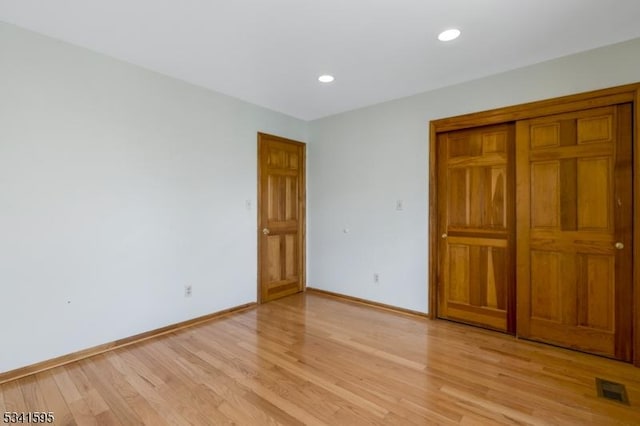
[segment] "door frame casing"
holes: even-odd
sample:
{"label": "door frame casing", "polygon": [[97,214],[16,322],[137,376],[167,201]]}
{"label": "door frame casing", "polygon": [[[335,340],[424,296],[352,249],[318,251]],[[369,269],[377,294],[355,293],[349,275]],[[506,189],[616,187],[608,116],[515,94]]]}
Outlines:
{"label": "door frame casing", "polygon": [[300,191],[298,197],[299,217],[300,253],[300,291],[306,291],[306,184],[306,144],[302,142],[262,132],[257,132],[257,199],[256,229],[257,247],[257,303],[263,303],[261,279],[262,263],[261,256],[261,252],[263,241],[261,227],[261,214],[263,204],[261,186],[261,179],[262,175],[260,155],[264,137],[280,142],[295,145],[301,148],[302,152],[302,165],[300,173]]}
{"label": "door frame casing", "polygon": [[[633,149],[633,175],[632,179],[633,193],[633,248],[632,259],[633,265],[640,265],[640,182],[640,149],[638,142],[640,131],[640,83],[631,84],[512,106],[430,121],[429,154],[429,210],[428,225],[429,235],[428,258],[429,318],[436,319],[438,285],[439,281],[438,270],[439,259],[438,216],[438,199],[437,146],[438,134],[451,131],[505,123],[562,113],[625,103],[632,103],[633,123],[632,141]],[[632,279],[633,295],[633,364],[640,368],[640,271],[634,266]]]}

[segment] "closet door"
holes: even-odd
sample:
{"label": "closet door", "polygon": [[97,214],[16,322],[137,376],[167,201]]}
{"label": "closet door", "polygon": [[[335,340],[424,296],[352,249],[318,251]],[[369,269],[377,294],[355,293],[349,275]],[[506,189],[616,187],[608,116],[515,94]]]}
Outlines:
{"label": "closet door", "polygon": [[513,291],[514,262],[513,249],[514,210],[513,165],[514,127],[510,125],[500,125],[446,133],[438,135],[438,219],[440,239],[438,266],[438,317],[465,322],[503,331],[514,332],[514,309],[515,295]]}
{"label": "closet door", "polygon": [[519,336],[534,339],[627,361],[631,361],[632,323],[632,194],[631,105],[627,104],[522,121],[517,123],[517,277],[518,306],[517,329]]}

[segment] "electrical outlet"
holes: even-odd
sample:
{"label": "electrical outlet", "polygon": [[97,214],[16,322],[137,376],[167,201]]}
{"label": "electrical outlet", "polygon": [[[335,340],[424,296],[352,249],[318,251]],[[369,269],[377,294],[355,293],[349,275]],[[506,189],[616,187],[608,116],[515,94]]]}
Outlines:
{"label": "electrical outlet", "polygon": [[380,277],[379,276],[379,272],[378,274],[377,272],[373,274],[373,282],[374,284],[378,284],[379,282]]}
{"label": "electrical outlet", "polygon": [[250,199],[246,199],[248,200],[245,200],[245,206],[246,210],[251,211],[252,207],[252,201]]}
{"label": "electrical outlet", "polygon": [[191,297],[192,295],[192,286],[190,285],[185,285],[184,292],[184,296],[187,297]]}
{"label": "electrical outlet", "polygon": [[403,211],[404,209],[404,205],[403,200],[397,200],[396,203],[396,210],[399,211]]}

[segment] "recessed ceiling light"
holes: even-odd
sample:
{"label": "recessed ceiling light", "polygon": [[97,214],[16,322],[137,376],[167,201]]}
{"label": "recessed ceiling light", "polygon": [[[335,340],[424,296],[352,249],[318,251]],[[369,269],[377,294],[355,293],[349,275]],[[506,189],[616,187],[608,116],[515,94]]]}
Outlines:
{"label": "recessed ceiling light", "polygon": [[334,81],[334,77],[331,75],[326,74],[318,77],[318,80],[323,83],[329,83]]}
{"label": "recessed ceiling light", "polygon": [[442,32],[438,35],[438,39],[441,41],[450,41],[455,39],[458,38],[461,33],[460,30],[456,29],[449,29]]}

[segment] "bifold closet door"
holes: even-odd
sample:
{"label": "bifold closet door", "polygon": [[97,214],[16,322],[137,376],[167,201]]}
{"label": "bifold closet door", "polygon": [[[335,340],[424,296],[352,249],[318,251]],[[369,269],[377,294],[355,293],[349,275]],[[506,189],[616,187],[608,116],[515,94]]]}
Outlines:
{"label": "bifold closet door", "polygon": [[515,295],[513,291],[514,269],[514,251],[513,247],[514,215],[513,161],[514,125],[500,125],[439,134],[437,142],[438,188],[438,222],[440,237],[438,268],[438,317],[465,322],[503,331],[514,332],[514,316]]}
{"label": "bifold closet door", "polygon": [[632,123],[631,104],[625,104],[517,122],[516,126],[517,196],[517,295],[518,300],[517,331],[520,336],[628,361],[632,355],[632,139],[631,135]]}

